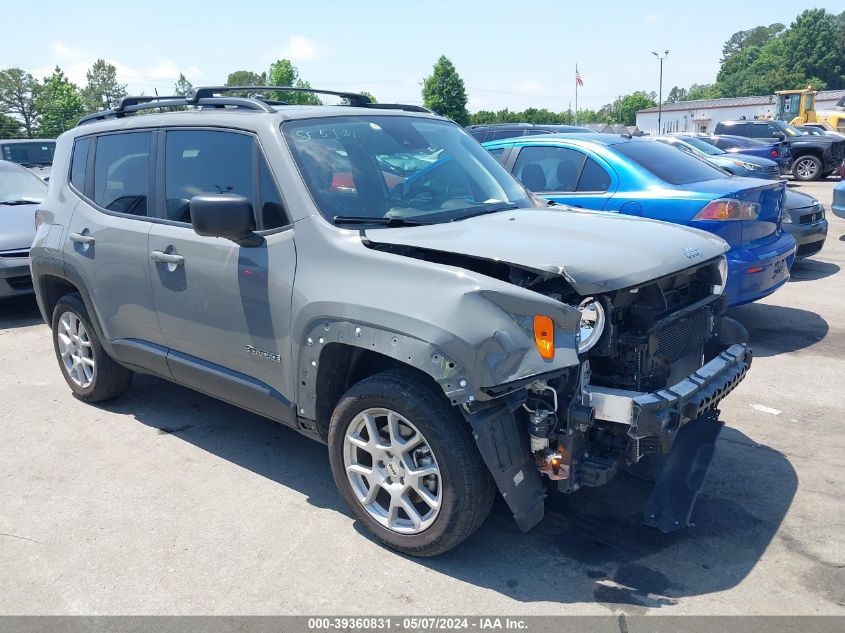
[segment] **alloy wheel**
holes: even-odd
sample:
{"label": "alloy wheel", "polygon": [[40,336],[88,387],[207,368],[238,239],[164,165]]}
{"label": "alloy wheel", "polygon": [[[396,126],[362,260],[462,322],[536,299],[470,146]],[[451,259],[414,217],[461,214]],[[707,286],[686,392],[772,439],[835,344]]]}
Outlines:
{"label": "alloy wheel", "polygon": [[59,319],[57,338],[60,356],[66,373],[77,386],[84,389],[90,386],[94,380],[96,368],[92,344],[85,326],[76,314],[70,311],[65,311]]}
{"label": "alloy wheel", "polygon": [[400,534],[417,534],[431,526],[440,511],[442,500],[442,478],[436,459],[426,438],[408,419],[393,410],[381,408],[369,408],[354,417],[347,428],[343,446],[344,468],[356,499],[372,518],[385,527]]}
{"label": "alloy wheel", "polygon": [[809,180],[815,177],[817,170],[817,166],[814,161],[805,159],[803,160],[799,160],[795,166],[795,170],[798,177],[802,179]]}

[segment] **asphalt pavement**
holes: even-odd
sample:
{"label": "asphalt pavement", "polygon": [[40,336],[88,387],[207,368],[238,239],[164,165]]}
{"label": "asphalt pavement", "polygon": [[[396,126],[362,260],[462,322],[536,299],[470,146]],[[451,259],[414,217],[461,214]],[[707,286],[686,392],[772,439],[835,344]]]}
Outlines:
{"label": "asphalt pavement", "polygon": [[[139,375],[123,398],[93,407],[74,399],[59,372],[48,332],[31,297],[0,303],[0,614],[703,614],[845,614],[845,440],[842,433],[845,371],[845,221],[829,214],[830,232],[822,253],[795,265],[790,283],[768,299],[730,311],[750,330],[756,359],[747,378],[722,405],[724,428],[706,486],[692,517],[696,527],[667,536],[640,525],[640,510],[650,489],[647,482],[622,474],[607,486],[548,501],[545,520],[529,533],[521,534],[500,502],[482,529],[457,549],[436,559],[414,559],[397,554],[372,541],[346,509],[333,484],[324,447],[274,423],[165,381]],[[800,186],[830,207],[833,181]]]}

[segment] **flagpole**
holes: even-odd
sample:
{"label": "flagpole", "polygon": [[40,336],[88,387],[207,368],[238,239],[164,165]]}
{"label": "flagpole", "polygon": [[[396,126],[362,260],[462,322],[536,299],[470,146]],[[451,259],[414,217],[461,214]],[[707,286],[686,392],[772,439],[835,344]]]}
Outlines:
{"label": "flagpole", "polygon": [[578,72],[577,63],[576,63],[575,86],[575,109],[574,124],[577,125],[578,123],[578,80],[577,82]]}

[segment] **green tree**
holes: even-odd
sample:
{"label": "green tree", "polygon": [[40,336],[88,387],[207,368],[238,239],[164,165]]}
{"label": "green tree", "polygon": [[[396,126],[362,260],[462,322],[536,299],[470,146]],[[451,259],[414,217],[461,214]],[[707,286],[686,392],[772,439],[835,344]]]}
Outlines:
{"label": "green tree", "polygon": [[[782,37],[783,66],[809,84],[815,80],[829,89],[839,89],[845,87],[845,48],[841,46],[842,36],[836,16],[822,9],[813,9],[802,12],[784,33]],[[813,83],[813,87],[820,88],[824,86]],[[794,86],[781,86],[781,88],[789,88]]]}
{"label": "green tree", "polygon": [[[244,70],[240,70],[232,72],[228,75],[225,86],[262,86],[267,84],[267,77],[266,73],[259,74],[252,71]],[[230,93],[233,96],[246,97],[250,96],[250,92],[237,91]]]}
{"label": "green tree", "polygon": [[637,91],[633,93],[620,98],[618,109],[618,122],[627,125],[636,125],[636,112],[643,109],[657,106],[656,96],[654,92]]}
{"label": "green tree", "polygon": [[42,113],[37,135],[42,138],[54,138],[74,126],[85,110],[80,92],[77,86],[68,80],[61,69],[57,66],[52,75],[44,79],[42,88],[39,92],[40,109]]}
{"label": "green tree", "polygon": [[367,91],[361,89],[360,94],[361,94],[368,97],[372,103],[378,103],[378,101],[375,96],[371,93]]}
{"label": "green tree", "polygon": [[759,26],[749,30],[741,31],[734,33],[725,43],[722,50],[722,62],[731,56],[753,46],[760,47],[765,45],[780,34],[785,28],[783,24],[775,23],[768,26]]}
{"label": "green tree", "polygon": [[19,120],[12,117],[0,114],[0,138],[21,138],[25,136],[21,123]]}
{"label": "green tree", "polygon": [[719,92],[718,87],[715,83],[705,84],[700,84],[694,83],[689,89],[687,93],[687,100],[698,100],[719,98],[721,96]]}
{"label": "green tree", "polygon": [[0,113],[19,119],[28,139],[35,136],[40,115],[40,102],[39,95],[42,85],[31,75],[18,68],[11,68],[0,71]]}
{"label": "green tree", "polygon": [[[272,86],[284,86],[300,88],[311,88],[310,83],[300,78],[298,70],[294,64],[288,59],[280,59],[273,63],[269,70],[267,83]],[[320,105],[322,102],[316,94],[304,92],[275,91],[272,98],[289,104],[308,105]]]}
{"label": "green tree", "polygon": [[434,65],[432,74],[424,80],[422,91],[424,105],[436,113],[450,118],[460,125],[465,126],[469,121],[469,115],[466,108],[467,98],[464,83],[449,59],[442,55]]}
{"label": "green tree", "polygon": [[178,79],[174,85],[174,94],[180,96],[185,96],[191,90],[193,86],[191,82],[187,80],[183,73],[180,73]]}
{"label": "green tree", "polygon": [[676,86],[674,86],[670,91],[666,99],[666,103],[675,103],[688,100],[688,92],[686,89]]}
{"label": "green tree", "polygon": [[127,96],[126,84],[120,84],[117,80],[115,66],[99,58],[86,73],[87,85],[81,91],[82,102],[87,113],[114,108],[123,97]]}

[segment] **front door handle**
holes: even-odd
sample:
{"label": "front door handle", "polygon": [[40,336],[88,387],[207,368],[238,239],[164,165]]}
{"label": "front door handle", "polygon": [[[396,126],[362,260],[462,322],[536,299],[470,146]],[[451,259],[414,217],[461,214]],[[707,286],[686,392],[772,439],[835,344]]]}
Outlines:
{"label": "front door handle", "polygon": [[177,266],[184,264],[184,256],[173,253],[167,253],[156,250],[150,253],[151,259],[155,261],[169,264]]}
{"label": "front door handle", "polygon": [[94,236],[88,234],[74,233],[69,234],[69,238],[72,242],[81,244],[85,245],[89,245],[94,244],[95,240]]}

